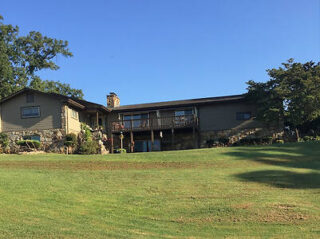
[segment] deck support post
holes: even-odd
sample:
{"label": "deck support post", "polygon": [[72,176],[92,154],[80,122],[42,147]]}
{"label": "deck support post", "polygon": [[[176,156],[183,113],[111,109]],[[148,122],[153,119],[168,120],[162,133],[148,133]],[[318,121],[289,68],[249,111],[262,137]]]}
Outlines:
{"label": "deck support post", "polygon": [[114,153],[114,136],[112,132],[111,135],[111,153]]}
{"label": "deck support post", "polygon": [[133,153],[134,151],[134,142],[133,133],[134,132],[130,131],[130,152]]}
{"label": "deck support post", "polygon": [[122,151],[123,147],[123,140],[124,136],[122,132],[120,134],[120,148]]}
{"label": "deck support post", "polygon": [[193,128],[193,133],[192,131],[193,140],[194,148],[197,148],[196,134],[196,129],[194,125]]}
{"label": "deck support post", "polygon": [[151,147],[150,151],[152,151],[154,144],[154,132],[155,131],[151,130]]}
{"label": "deck support post", "polygon": [[97,110],[96,115],[96,126],[98,130],[99,128],[99,114]]}
{"label": "deck support post", "polygon": [[171,131],[171,149],[174,150],[175,139],[174,135],[175,137],[174,132],[174,128],[172,128]]}

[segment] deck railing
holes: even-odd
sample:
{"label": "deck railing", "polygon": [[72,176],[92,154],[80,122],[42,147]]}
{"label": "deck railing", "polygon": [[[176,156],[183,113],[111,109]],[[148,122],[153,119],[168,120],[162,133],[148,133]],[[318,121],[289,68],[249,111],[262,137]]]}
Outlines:
{"label": "deck railing", "polygon": [[185,115],[183,116],[163,117],[143,119],[139,119],[123,120],[112,122],[111,125],[112,132],[124,132],[133,131],[154,130],[158,130],[176,128],[184,128],[193,127],[197,125],[198,121],[196,116],[194,115]]}

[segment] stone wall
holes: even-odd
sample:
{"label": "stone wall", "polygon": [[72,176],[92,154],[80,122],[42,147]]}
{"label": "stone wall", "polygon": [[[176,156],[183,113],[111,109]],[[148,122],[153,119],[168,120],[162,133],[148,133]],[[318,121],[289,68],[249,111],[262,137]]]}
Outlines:
{"label": "stone wall", "polygon": [[65,129],[50,129],[46,130],[31,130],[19,131],[5,132],[8,136],[9,140],[10,152],[14,153],[19,151],[19,146],[15,143],[19,140],[23,140],[23,136],[39,135],[40,137],[41,146],[40,150],[43,150],[47,152],[62,153],[64,153],[65,149],[64,142],[65,133]]}
{"label": "stone wall", "polygon": [[171,132],[166,135],[165,134],[163,138],[161,141],[162,150],[182,150],[191,149],[195,148],[195,143],[192,132],[186,131],[188,132],[175,132],[174,135],[174,141],[172,146],[172,137]]}
{"label": "stone wall", "polygon": [[229,143],[232,144],[239,141],[240,139],[245,138],[258,138],[269,137],[278,138],[283,136],[283,130],[275,128],[247,128],[249,129],[234,130],[230,129],[230,130],[208,131],[204,131],[200,132],[200,148],[203,148],[208,147],[208,141],[216,140],[223,137],[224,138],[229,138]]}

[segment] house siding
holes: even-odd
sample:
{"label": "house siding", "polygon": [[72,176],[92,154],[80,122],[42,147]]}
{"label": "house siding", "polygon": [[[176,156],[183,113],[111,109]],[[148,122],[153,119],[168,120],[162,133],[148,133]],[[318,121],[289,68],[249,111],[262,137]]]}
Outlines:
{"label": "house siding", "polygon": [[[1,123],[1,128],[3,132],[29,130],[37,130],[52,129],[61,128],[61,104],[60,100],[54,98],[43,94],[34,93],[34,103],[26,103],[26,94],[22,94],[17,96],[6,102],[2,103],[1,108],[1,114],[2,118]],[[40,117],[36,118],[27,118],[25,119],[21,118],[21,107],[29,107],[32,106],[40,106]]]}
{"label": "house siding", "polygon": [[248,128],[252,128],[261,127],[261,123],[257,122],[258,121],[252,119],[248,120],[236,120],[236,112],[250,112],[253,116],[255,113],[255,107],[246,103],[238,102],[230,103],[217,104],[213,105],[199,106],[198,111],[200,123],[200,131],[214,131],[230,129],[237,130]]}
{"label": "house siding", "polygon": [[[80,120],[81,116],[81,112],[80,112],[76,110],[67,106],[66,108],[67,120],[67,133],[73,133],[78,134],[81,130],[81,125]],[[78,119],[72,117],[72,111],[75,110],[77,112],[78,112]]]}

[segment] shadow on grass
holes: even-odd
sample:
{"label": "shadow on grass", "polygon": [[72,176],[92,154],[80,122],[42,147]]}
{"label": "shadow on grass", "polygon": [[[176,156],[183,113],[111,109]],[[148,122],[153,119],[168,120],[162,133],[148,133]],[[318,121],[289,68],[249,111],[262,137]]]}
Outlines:
{"label": "shadow on grass", "polygon": [[320,173],[316,172],[306,173],[299,173],[288,170],[291,168],[311,169],[315,171],[320,170],[320,142],[313,142],[311,143],[297,143],[281,145],[260,147],[242,147],[236,148],[231,152],[227,152],[226,154],[234,157],[240,160],[248,160],[275,166],[283,167],[287,170],[268,170],[256,171],[235,175],[242,180],[263,183],[282,188],[295,188],[299,189],[308,188],[320,188]]}
{"label": "shadow on grass", "polygon": [[269,185],[280,188],[301,189],[316,189],[320,188],[320,173],[300,173],[288,171],[280,170],[263,170],[261,171],[256,171],[235,175],[239,178],[243,180],[260,183]]}

